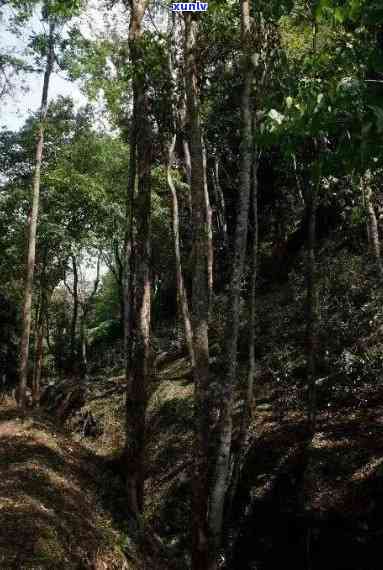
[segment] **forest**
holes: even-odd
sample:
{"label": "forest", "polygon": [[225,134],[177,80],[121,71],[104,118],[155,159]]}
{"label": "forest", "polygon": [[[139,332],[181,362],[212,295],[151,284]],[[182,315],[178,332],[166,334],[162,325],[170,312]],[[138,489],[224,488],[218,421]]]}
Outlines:
{"label": "forest", "polygon": [[0,0],[0,569],[241,570],[380,570],[383,527],[383,279],[381,244],[383,217],[383,6],[380,0],[209,0],[200,11],[164,0]]}

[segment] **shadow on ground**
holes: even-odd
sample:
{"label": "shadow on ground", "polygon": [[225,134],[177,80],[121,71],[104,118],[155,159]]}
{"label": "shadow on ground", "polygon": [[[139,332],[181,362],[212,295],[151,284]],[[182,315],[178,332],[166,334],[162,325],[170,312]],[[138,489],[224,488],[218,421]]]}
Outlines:
{"label": "shadow on ground", "polygon": [[0,409],[0,568],[13,569],[102,569],[133,569],[139,566],[128,564],[120,547],[120,538],[113,526],[113,516],[100,504],[98,483],[99,461],[57,428],[43,416],[35,413],[22,420],[15,409],[4,407]]}
{"label": "shadow on ground", "polygon": [[357,407],[344,407],[330,416],[322,414],[319,418],[317,430],[312,440],[305,433],[303,417],[298,414],[289,414],[285,422],[279,424],[268,419],[259,430],[248,455],[236,500],[235,519],[239,529],[230,570],[273,570],[288,565],[298,570],[323,570],[378,570],[382,567],[379,555],[383,533],[383,479],[382,406],[374,405],[362,410]]}

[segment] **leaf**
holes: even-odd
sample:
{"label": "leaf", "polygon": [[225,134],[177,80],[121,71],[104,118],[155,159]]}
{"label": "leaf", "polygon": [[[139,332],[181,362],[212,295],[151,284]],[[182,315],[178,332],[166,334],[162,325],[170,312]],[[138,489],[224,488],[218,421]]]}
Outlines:
{"label": "leaf", "polygon": [[345,19],[345,15],[344,12],[341,7],[336,7],[334,11],[334,18],[337,22],[342,23],[343,23]]}
{"label": "leaf", "polygon": [[289,95],[286,99],[286,105],[289,110],[292,107],[293,103],[293,98],[290,96]]}
{"label": "leaf", "polygon": [[271,109],[268,114],[269,117],[280,125],[281,125],[284,119],[285,118],[283,114],[279,113],[276,109]]}

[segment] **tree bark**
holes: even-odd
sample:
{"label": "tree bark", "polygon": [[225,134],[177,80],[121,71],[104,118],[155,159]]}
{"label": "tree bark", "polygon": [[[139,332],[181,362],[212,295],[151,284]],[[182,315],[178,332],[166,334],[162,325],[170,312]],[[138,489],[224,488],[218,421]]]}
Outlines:
{"label": "tree bark", "polygon": [[192,214],[192,207],[191,184],[191,161],[189,144],[187,140],[185,139],[184,138],[182,142],[183,146],[185,166],[186,179],[189,186],[188,197],[188,202],[190,214]]}
{"label": "tree bark", "polygon": [[20,390],[20,396],[19,405],[22,410],[25,410],[25,404],[28,375],[29,346],[30,338],[33,283],[35,265],[36,247],[36,239],[39,205],[41,169],[43,154],[45,125],[48,108],[48,98],[49,84],[54,64],[54,35],[55,25],[51,22],[49,26],[48,51],[43,85],[39,125],[37,139],[35,158],[35,165],[32,189],[32,206],[28,222],[28,251],[24,294],[24,298],[22,320],[22,332],[20,348],[20,370],[19,374]]}
{"label": "tree bark", "polygon": [[43,348],[44,334],[44,323],[42,322],[39,327],[38,332],[36,350],[36,365],[34,373],[33,383],[32,390],[32,398],[34,407],[38,407],[40,398],[40,385],[42,365],[44,352]]}
{"label": "tree bark", "polygon": [[168,185],[172,196],[172,221],[176,269],[177,293],[182,316],[186,343],[188,349],[189,357],[192,368],[195,366],[195,358],[193,344],[193,336],[188,301],[183,275],[182,266],[180,246],[179,223],[179,214],[178,199],[171,173],[171,167],[173,160],[174,149],[176,140],[176,135],[174,135],[169,147],[168,155],[167,174]]}
{"label": "tree bark", "polygon": [[211,172],[212,180],[215,196],[217,223],[219,234],[220,232],[222,243],[225,250],[227,245],[228,240],[227,229],[226,212],[224,196],[222,190],[220,183],[219,170],[219,161],[217,155],[214,158],[214,165]]}
{"label": "tree bark", "polygon": [[[174,157],[174,153],[176,142],[176,112],[174,103],[173,102],[171,120],[173,133],[168,146],[168,158],[166,166],[167,179],[172,198],[172,223],[175,257],[177,290],[179,305],[182,316],[186,342],[188,350],[190,362],[193,369],[195,365],[195,358],[193,344],[193,336],[187,294],[184,282],[182,267],[179,224],[179,210],[177,193],[172,176],[172,168]],[[174,102],[176,98],[175,89],[176,78],[173,62],[173,44],[172,31],[174,23],[174,13],[170,13],[169,17],[168,32],[168,62],[170,75],[172,83],[171,98]]]}
{"label": "tree bark", "polygon": [[381,278],[383,276],[383,267],[381,257],[381,252],[378,221],[373,203],[373,195],[371,185],[371,174],[369,170],[362,176],[361,181],[362,191],[365,198],[367,217],[367,229],[369,240],[370,249],[375,261],[378,272]]}
{"label": "tree bark", "polygon": [[249,303],[250,315],[248,323],[249,327],[249,352],[248,371],[243,408],[241,416],[239,433],[236,445],[236,452],[233,461],[233,474],[230,483],[230,490],[228,500],[227,518],[229,518],[234,498],[239,482],[249,441],[249,428],[251,421],[254,392],[255,364],[255,338],[256,316],[256,295],[257,273],[258,243],[259,238],[258,225],[258,166],[259,166],[257,149],[255,148],[253,170],[252,201],[253,227],[253,240]]}
{"label": "tree bark", "polygon": [[134,220],[135,198],[137,171],[137,158],[136,153],[137,149],[136,120],[136,89],[133,81],[133,113],[130,139],[129,181],[128,182],[126,204],[126,229],[124,243],[123,289],[122,303],[123,319],[123,334],[124,344],[125,366],[127,379],[131,368],[132,346],[133,297],[134,283]]}
{"label": "tree bark", "polygon": [[194,449],[194,467],[192,487],[192,566],[194,570],[204,570],[209,568],[209,553],[207,520],[209,491],[208,476],[208,452],[209,414],[208,398],[209,378],[209,346],[208,331],[210,291],[209,286],[209,246],[208,215],[206,199],[204,171],[204,160],[201,124],[199,108],[199,95],[197,83],[198,75],[196,56],[198,20],[194,15],[185,14],[185,78],[187,98],[187,108],[190,132],[191,176],[192,214],[194,261],[194,268],[192,298],[192,321],[195,362],[194,372],[195,394],[195,426]]}
{"label": "tree bark", "polygon": [[217,557],[221,544],[225,498],[229,481],[232,434],[232,413],[235,381],[237,365],[237,351],[241,289],[244,275],[244,265],[247,239],[253,143],[252,124],[251,93],[253,74],[253,68],[251,60],[251,35],[250,0],[241,0],[241,38],[243,54],[243,86],[241,102],[241,136],[240,159],[240,184],[231,279],[227,311],[224,346],[224,364],[218,404],[219,410],[219,421],[217,429],[217,442],[216,461],[214,470],[210,504],[209,523],[212,545],[211,550],[213,556]]}
{"label": "tree bark", "polygon": [[147,396],[147,386],[151,372],[150,326],[151,322],[151,274],[150,270],[151,252],[151,176],[152,154],[152,128],[150,120],[148,87],[142,68],[142,20],[149,0],[130,0],[129,46],[133,70],[134,112],[134,125],[136,130],[137,152],[137,196],[135,200],[135,212],[137,223],[136,249],[134,273],[135,277],[133,315],[130,316],[132,324],[132,349],[131,368],[127,368],[128,384],[126,400],[126,412],[127,416],[126,429],[127,439],[124,454],[128,508],[140,520],[144,502],[145,458],[145,439]]}
{"label": "tree bark", "polygon": [[73,295],[73,306],[71,326],[70,343],[71,367],[72,372],[74,371],[76,364],[76,339],[78,316],[79,303],[78,290],[78,275],[77,262],[75,257],[73,254],[72,259],[73,281],[72,297]]}
{"label": "tree bark", "polygon": [[33,376],[32,395],[33,407],[39,407],[40,397],[40,385],[42,368],[44,353],[44,335],[46,323],[47,303],[48,305],[47,294],[44,285],[42,285],[41,294],[41,302],[37,324],[37,339],[36,344],[35,367]]}
{"label": "tree bark", "polygon": [[212,219],[212,211],[210,202],[210,198],[208,189],[207,174],[207,166],[206,147],[202,141],[203,155],[203,167],[204,183],[205,205],[207,217],[207,224],[208,246],[208,275],[209,297],[209,307],[211,306],[213,291],[213,269],[214,259],[213,242]]}

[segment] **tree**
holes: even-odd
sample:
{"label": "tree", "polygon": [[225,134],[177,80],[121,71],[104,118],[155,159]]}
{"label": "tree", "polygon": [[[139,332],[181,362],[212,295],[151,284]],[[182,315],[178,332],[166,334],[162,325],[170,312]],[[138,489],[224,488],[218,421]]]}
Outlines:
{"label": "tree", "polygon": [[[172,169],[177,138],[177,121],[175,104],[172,102],[171,117],[170,123],[172,130],[168,144],[168,158],[166,166],[167,174],[167,179],[172,198],[172,222],[176,271],[177,290],[179,305],[182,316],[185,334],[186,343],[188,348],[189,357],[192,368],[195,366],[195,358],[193,344],[193,335],[190,317],[189,306],[182,268],[180,240],[180,232],[179,209],[177,192],[172,175]],[[174,67],[175,52],[174,41],[175,18],[173,13],[173,17],[169,16],[168,23],[168,53],[169,77],[171,84],[171,101],[176,101],[176,75]],[[191,184],[191,178],[187,183]]]}
{"label": "tree", "polygon": [[[32,205],[28,220],[28,248],[26,268],[25,287],[22,322],[22,333],[20,345],[20,406],[23,411],[25,407],[25,394],[27,385],[30,332],[31,328],[31,316],[33,285],[36,251],[36,236],[39,206],[41,170],[43,156],[44,138],[48,108],[48,97],[49,85],[55,62],[55,46],[58,40],[56,33],[66,20],[79,10],[81,3],[76,0],[71,0],[69,4],[58,0],[51,1],[47,0],[42,3],[42,18],[48,25],[49,31],[47,37],[35,37],[32,43],[38,52],[42,47],[42,53],[46,58],[42,95],[36,144],[34,172],[32,187]],[[32,2],[25,2],[21,7],[27,7]]]}
{"label": "tree", "polygon": [[127,368],[126,372],[128,384],[126,402],[127,424],[127,439],[124,459],[126,471],[127,500],[130,511],[140,518],[143,509],[144,497],[145,428],[147,399],[147,386],[151,371],[150,325],[151,321],[151,273],[150,269],[151,247],[151,188],[152,138],[147,81],[142,67],[143,59],[144,39],[142,35],[142,21],[148,4],[148,0],[130,0],[130,9],[129,42],[130,55],[133,69],[133,128],[136,138],[137,194],[132,205],[137,225],[133,267],[129,253],[125,262],[127,270],[134,267],[134,274],[129,275],[129,289],[134,282],[132,298],[129,293],[125,297],[125,312],[130,304],[131,308],[125,318],[125,331],[132,332],[131,360],[129,357],[130,349],[127,345]]}
{"label": "tree", "polygon": [[207,525],[209,489],[208,470],[209,466],[208,455],[209,413],[208,405],[209,393],[209,338],[208,334],[210,294],[209,271],[209,249],[210,245],[208,215],[206,197],[204,159],[199,101],[197,51],[198,17],[185,13],[185,80],[187,100],[187,113],[190,131],[191,181],[194,271],[192,290],[192,322],[195,363],[193,372],[195,388],[195,427],[192,520],[192,564],[195,569],[209,568],[209,556],[208,531]]}
{"label": "tree", "polygon": [[[44,77],[40,115],[40,122],[37,139],[35,161],[35,167],[32,192],[32,206],[28,223],[29,230],[28,243],[28,251],[26,271],[25,290],[22,333],[20,349],[20,406],[23,411],[25,408],[25,397],[27,385],[28,373],[29,343],[31,324],[32,292],[36,250],[36,234],[39,204],[40,184],[40,176],[43,153],[45,123],[48,109],[48,96],[49,84],[54,64],[54,36],[56,24],[53,18],[49,22],[49,33],[47,49],[47,59]],[[44,17],[48,18],[47,7],[46,5]]]}
{"label": "tree", "polygon": [[241,123],[240,172],[240,190],[237,211],[236,227],[229,296],[226,322],[224,367],[223,381],[220,388],[219,403],[219,422],[217,438],[217,454],[212,491],[210,518],[210,530],[212,537],[212,554],[216,557],[221,544],[221,539],[224,511],[224,504],[229,481],[229,475],[232,429],[232,412],[237,360],[237,348],[239,325],[239,309],[247,241],[251,178],[253,143],[251,97],[252,82],[254,71],[252,59],[251,26],[251,6],[249,0],[242,0],[240,4],[241,10],[241,41],[243,57],[242,74]]}

